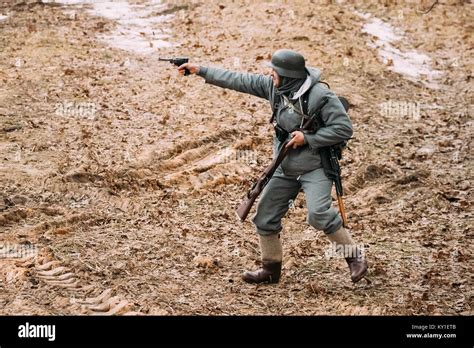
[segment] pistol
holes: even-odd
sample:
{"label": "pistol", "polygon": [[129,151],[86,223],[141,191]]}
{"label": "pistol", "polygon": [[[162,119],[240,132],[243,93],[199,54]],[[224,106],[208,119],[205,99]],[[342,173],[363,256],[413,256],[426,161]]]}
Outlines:
{"label": "pistol", "polygon": [[[189,60],[189,58],[185,57],[181,57],[177,58],[159,58],[159,61],[168,61],[173,64],[179,67],[180,66],[183,64],[188,62]],[[184,75],[186,76],[190,75],[190,71],[187,69],[185,69],[185,71]]]}

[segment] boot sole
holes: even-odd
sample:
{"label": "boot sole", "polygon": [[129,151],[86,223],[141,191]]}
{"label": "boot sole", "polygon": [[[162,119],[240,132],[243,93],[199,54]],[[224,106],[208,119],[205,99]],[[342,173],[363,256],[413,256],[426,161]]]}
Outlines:
{"label": "boot sole", "polygon": [[250,279],[246,278],[243,276],[240,278],[245,282],[249,284],[275,284],[279,283],[279,279],[277,280],[266,280],[258,282],[259,281],[254,281]]}
{"label": "boot sole", "polygon": [[352,278],[352,282],[355,283],[359,282],[362,279],[368,274],[368,268],[366,268],[365,272],[358,277],[359,278],[353,279]]}

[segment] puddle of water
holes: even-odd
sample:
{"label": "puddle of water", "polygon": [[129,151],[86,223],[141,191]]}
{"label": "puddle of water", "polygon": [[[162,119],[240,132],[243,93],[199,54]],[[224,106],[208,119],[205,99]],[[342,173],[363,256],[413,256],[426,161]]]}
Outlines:
{"label": "puddle of water", "polygon": [[418,52],[414,49],[403,51],[394,47],[391,43],[398,41],[404,38],[403,32],[397,30],[387,23],[369,14],[361,13],[356,11],[355,13],[367,21],[363,27],[362,32],[367,33],[377,38],[376,43],[368,43],[369,47],[378,49],[379,55],[383,60],[385,64],[391,63],[388,69],[397,73],[404,75],[408,78],[416,81],[420,81],[428,87],[438,89],[439,87],[435,80],[441,78],[442,72],[431,68],[431,58],[425,54]]}
{"label": "puddle of water", "polygon": [[389,46],[379,50],[379,54],[387,63],[390,59],[393,65],[389,68],[398,73],[414,78],[418,78],[425,75],[427,79],[431,81],[438,78],[442,75],[442,72],[437,70],[432,70],[430,66],[431,60],[427,55],[421,54],[414,50],[403,52],[393,47]]}
{"label": "puddle of water", "polygon": [[400,35],[396,34],[394,28],[390,25],[377,18],[366,18],[370,21],[363,26],[362,32],[365,32],[377,37],[380,41],[391,42],[400,40],[402,38]]}
{"label": "puddle of water", "polygon": [[174,45],[168,41],[170,29],[165,28],[163,24],[171,19],[174,15],[153,15],[167,8],[167,5],[155,0],[150,1],[143,4],[131,4],[127,1],[109,1],[87,0],[45,0],[45,1],[61,3],[67,5],[82,5],[87,4],[93,6],[88,12],[93,15],[117,21],[117,26],[115,30],[110,33],[99,36],[99,39],[114,47],[141,54],[152,54],[157,48],[170,47]]}

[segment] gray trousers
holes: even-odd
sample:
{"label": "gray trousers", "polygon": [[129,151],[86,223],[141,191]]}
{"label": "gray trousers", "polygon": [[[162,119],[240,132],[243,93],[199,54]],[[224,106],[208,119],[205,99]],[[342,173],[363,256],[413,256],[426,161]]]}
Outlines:
{"label": "gray trousers", "polygon": [[322,230],[327,234],[335,232],[342,226],[342,220],[337,212],[332,206],[331,190],[333,182],[325,176],[323,167],[304,174],[298,177],[293,177],[285,175],[279,166],[265,188],[258,204],[257,211],[253,219],[258,234],[265,235],[269,235],[279,233],[282,229],[281,220],[287,212],[289,208],[290,200],[294,200],[302,187],[305,194],[308,211],[307,222],[317,230]]}

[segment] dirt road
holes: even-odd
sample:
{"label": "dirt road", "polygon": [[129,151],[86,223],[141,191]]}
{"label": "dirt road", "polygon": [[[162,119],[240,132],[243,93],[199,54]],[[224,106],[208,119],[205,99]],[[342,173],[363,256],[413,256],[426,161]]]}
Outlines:
{"label": "dirt road", "polygon": [[[473,6],[465,1],[441,1],[424,15],[431,2],[355,5],[346,1],[282,2],[220,2],[186,1],[161,5],[137,0],[112,6],[70,0],[70,4],[3,1],[0,6],[0,238],[0,314],[209,314],[348,315],[371,314],[473,314],[472,229],[472,40]],[[370,268],[369,280],[352,285],[344,259],[326,259],[329,242],[323,233],[308,227],[303,193],[294,203],[284,224],[284,276],[278,286],[251,286],[240,281],[241,270],[255,266],[259,258],[257,237],[250,222],[237,223],[234,210],[253,179],[270,160],[272,131],[268,121],[271,111],[266,101],[204,84],[199,76],[179,77],[173,66],[156,60],[160,56],[190,56],[194,62],[243,71],[266,72],[264,65],[274,50],[285,47],[303,52],[309,65],[319,67],[334,91],[349,98],[353,106],[350,113],[355,133],[343,162],[346,207],[352,233],[364,245]]]}

